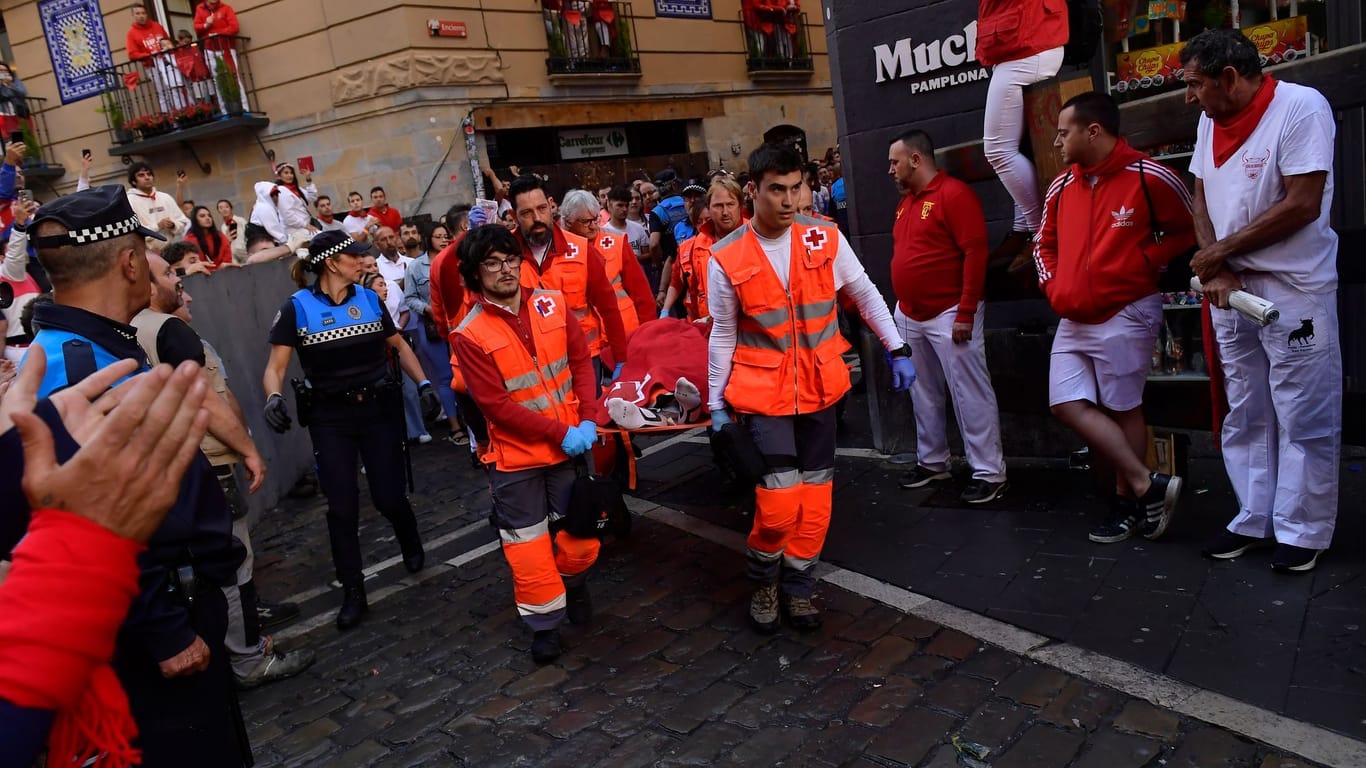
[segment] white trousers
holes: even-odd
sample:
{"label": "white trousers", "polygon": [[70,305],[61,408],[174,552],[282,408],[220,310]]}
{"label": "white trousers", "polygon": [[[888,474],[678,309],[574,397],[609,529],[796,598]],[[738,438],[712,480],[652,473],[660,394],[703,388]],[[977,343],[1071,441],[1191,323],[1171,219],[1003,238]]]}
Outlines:
{"label": "white trousers", "polygon": [[952,328],[957,312],[956,306],[927,321],[915,321],[904,315],[898,306],[894,313],[894,321],[903,340],[911,346],[917,377],[910,390],[916,423],[918,463],[928,469],[942,471],[947,469],[950,455],[947,433],[947,414],[946,391],[951,394],[966,455],[975,479],[996,483],[1006,479],[997,402],[986,364],[983,320],[984,304],[979,302],[973,325],[972,338],[968,343],[957,344],[952,341]]}
{"label": "white trousers", "polygon": [[1014,230],[1034,232],[1040,227],[1042,206],[1034,164],[1019,151],[1020,143],[1026,131],[1026,121],[1023,88],[1055,76],[1063,63],[1063,48],[1059,47],[1018,60],[1000,63],[993,68],[986,102],[983,133],[984,153],[1000,180],[1015,202]]}
{"label": "white trousers", "polygon": [[1337,514],[1342,416],[1342,368],[1335,292],[1305,295],[1271,274],[1244,274],[1245,290],[1275,303],[1282,314],[1277,322],[1263,328],[1232,310],[1213,310],[1214,325],[1230,409],[1221,431],[1225,467],[1240,504],[1240,511],[1227,528],[1234,533],[1256,537],[1274,536],[1279,543],[1314,549],[1326,549],[1331,542]]}

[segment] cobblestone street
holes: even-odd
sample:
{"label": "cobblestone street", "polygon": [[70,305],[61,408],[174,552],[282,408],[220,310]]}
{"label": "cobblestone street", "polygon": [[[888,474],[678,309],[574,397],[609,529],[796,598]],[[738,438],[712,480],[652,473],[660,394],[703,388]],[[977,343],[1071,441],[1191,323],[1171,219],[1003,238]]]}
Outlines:
{"label": "cobblestone street", "polygon": [[[267,599],[303,598],[304,619],[277,635],[285,648],[306,646],[318,651],[318,664],[299,677],[242,695],[258,766],[418,766],[846,765],[1136,768],[1143,766],[1287,768],[1315,763],[1093,683],[827,583],[817,591],[826,612],[823,630],[803,636],[785,628],[771,638],[755,634],[746,623],[748,594],[740,556],[722,545],[649,518],[638,518],[632,536],[606,545],[591,582],[597,615],[589,627],[564,627],[566,653],[557,664],[537,668],[527,654],[530,637],[512,606],[509,573],[484,518],[488,502],[481,481],[455,449],[434,446],[416,452],[418,492],[413,495],[430,544],[427,570],[413,577],[385,567],[370,580],[371,613],[359,629],[340,635],[332,625],[337,593],[323,586],[331,576],[320,498],[288,502],[257,526],[258,583]],[[371,565],[398,554],[391,534],[371,509],[362,530]],[[954,739],[990,749],[977,763],[954,747]]]}

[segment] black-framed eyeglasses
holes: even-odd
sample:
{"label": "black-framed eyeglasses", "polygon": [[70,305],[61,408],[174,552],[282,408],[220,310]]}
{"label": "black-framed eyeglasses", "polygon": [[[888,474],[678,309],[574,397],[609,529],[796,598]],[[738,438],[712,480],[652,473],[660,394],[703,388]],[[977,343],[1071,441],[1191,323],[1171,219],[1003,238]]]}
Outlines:
{"label": "black-framed eyeglasses", "polygon": [[514,270],[519,268],[522,261],[522,255],[515,255],[500,259],[486,259],[481,262],[481,266],[484,271],[493,274],[502,272],[505,268]]}

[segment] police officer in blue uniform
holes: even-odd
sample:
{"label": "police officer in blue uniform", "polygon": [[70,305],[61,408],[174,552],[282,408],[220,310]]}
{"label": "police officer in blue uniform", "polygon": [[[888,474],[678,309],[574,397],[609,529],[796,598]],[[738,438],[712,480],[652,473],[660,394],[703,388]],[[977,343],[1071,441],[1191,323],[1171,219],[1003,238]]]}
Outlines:
{"label": "police officer in blue uniform", "polygon": [[339,231],[324,231],[311,240],[307,256],[294,263],[293,278],[300,287],[281,308],[270,334],[271,353],[263,379],[267,398],[264,417],[273,429],[282,433],[291,426],[288,404],[282,392],[285,372],[293,353],[297,350],[306,379],[294,385],[300,422],[308,427],[313,444],[320,486],[328,500],[327,520],[336,576],[343,587],[343,600],[336,626],[343,630],[356,626],[367,609],[359,538],[358,455],[363,462],[373,502],[394,528],[407,570],[417,573],[424,565],[424,552],[413,510],[406,495],[403,457],[405,434],[400,382],[390,360],[395,354],[399,368],[418,382],[424,418],[433,419],[441,406],[435,391],[376,294],[358,284],[367,247]]}
{"label": "police officer in blue uniform", "polygon": [[[127,694],[138,729],[143,766],[238,768],[252,763],[225,643],[227,609],[221,588],[233,585],[245,551],[231,533],[231,515],[208,460],[200,453],[185,473],[176,502],[139,559],[141,591],[119,633],[112,664]],[[148,362],[129,321],[149,303],[151,286],[144,237],[162,237],[140,226],[121,185],[108,185],[61,197],[39,208],[30,227],[34,244],[52,282],[55,302],[34,307],[34,344],[45,351],[48,366],[38,395],[44,398],[119,360],[133,358],[144,371]],[[27,528],[29,511],[22,496],[4,501],[5,532]],[[57,441],[58,461],[67,461],[77,449],[71,440]],[[17,541],[1,540],[0,552],[9,552]]]}

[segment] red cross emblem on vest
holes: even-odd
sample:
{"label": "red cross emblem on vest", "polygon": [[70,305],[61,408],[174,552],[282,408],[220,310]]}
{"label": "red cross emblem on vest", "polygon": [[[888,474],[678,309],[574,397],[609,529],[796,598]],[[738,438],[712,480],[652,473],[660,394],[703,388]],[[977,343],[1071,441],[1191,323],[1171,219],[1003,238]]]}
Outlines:
{"label": "red cross emblem on vest", "polygon": [[609,251],[614,247],[615,241],[611,236],[603,236],[600,240],[599,244],[601,249],[605,251]]}
{"label": "red cross emblem on vest", "polygon": [[809,249],[814,250],[820,249],[826,239],[826,235],[818,228],[814,227],[807,229],[802,239]]}
{"label": "red cross emblem on vest", "polygon": [[566,259],[573,259],[578,256],[579,250],[577,244],[573,242],[568,242]]}
{"label": "red cross emblem on vest", "polygon": [[555,303],[552,297],[543,295],[536,298],[533,304],[534,308],[539,315],[543,317],[549,317],[555,312]]}

